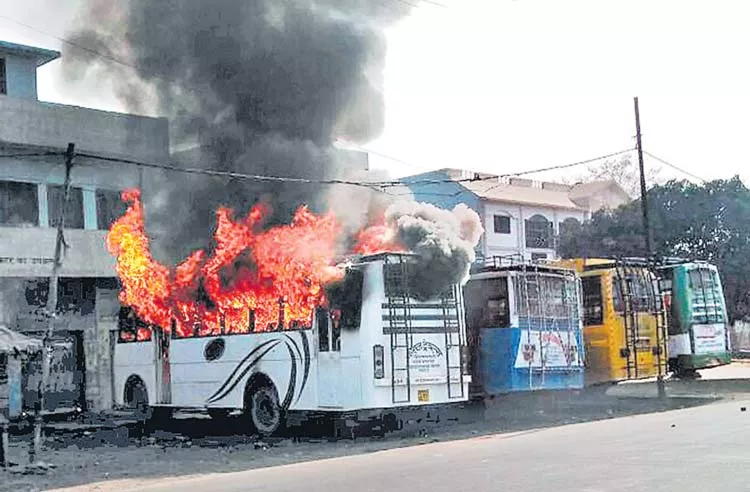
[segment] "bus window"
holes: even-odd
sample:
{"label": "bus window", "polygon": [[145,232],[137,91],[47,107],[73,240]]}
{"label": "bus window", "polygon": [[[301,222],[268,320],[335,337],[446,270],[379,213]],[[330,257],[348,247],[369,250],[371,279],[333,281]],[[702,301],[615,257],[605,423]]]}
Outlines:
{"label": "bus window", "polygon": [[695,307],[693,316],[699,322],[714,323],[723,322],[725,319],[723,305],[723,300],[719,290],[720,282],[717,273],[705,268],[699,268],[689,271],[689,278],[690,286],[693,291],[692,296]]}
{"label": "bus window", "polygon": [[139,318],[131,308],[121,307],[118,318],[118,342],[122,343],[133,342],[142,342],[151,340],[152,331],[152,327],[148,325]]}
{"label": "bus window", "polygon": [[568,288],[568,283],[565,278],[556,276],[546,276],[542,278],[543,286],[543,292],[547,295],[546,303],[543,304],[543,314],[548,317],[561,318],[567,318],[569,315],[569,304],[573,299]]}
{"label": "bus window", "polygon": [[319,352],[327,352],[330,350],[329,345],[329,321],[328,310],[320,308],[316,310],[316,324],[318,333],[319,347]]}
{"label": "bus window", "polygon": [[601,289],[601,277],[598,276],[582,277],[582,284],[584,311],[583,323],[585,326],[594,325],[603,325],[603,301]]}
{"label": "bus window", "polygon": [[466,286],[465,300],[468,324],[473,328],[506,328],[510,326],[510,317],[508,297],[508,277],[499,277],[490,279],[476,280],[469,282]]}
{"label": "bus window", "polygon": [[331,351],[340,351],[341,347],[341,331],[343,319],[342,316],[342,310],[337,309],[333,309],[330,311],[331,323]]}
{"label": "bus window", "polygon": [[400,262],[398,263],[386,263],[384,266],[384,288],[387,297],[409,297],[409,286],[408,284],[412,269],[410,264],[406,262]]}
{"label": "bus window", "polygon": [[653,288],[646,273],[641,274],[633,273],[627,273],[621,277],[615,276],[612,278],[614,298],[614,309],[618,312],[625,312],[625,306],[623,296],[622,282],[625,282],[626,290],[629,294],[631,308],[637,312],[648,312],[652,311],[654,307]]}
{"label": "bus window", "polygon": [[542,314],[542,308],[540,302],[540,288],[539,284],[533,281],[529,281],[529,277],[525,276],[517,276],[514,280],[517,310],[520,316],[540,317]]}
{"label": "bus window", "polygon": [[348,269],[342,281],[331,285],[326,288],[326,293],[331,307],[337,309],[340,313],[340,323],[337,325],[336,330],[345,329],[356,329],[360,326],[362,302],[362,294],[364,274],[361,270],[352,269]]}

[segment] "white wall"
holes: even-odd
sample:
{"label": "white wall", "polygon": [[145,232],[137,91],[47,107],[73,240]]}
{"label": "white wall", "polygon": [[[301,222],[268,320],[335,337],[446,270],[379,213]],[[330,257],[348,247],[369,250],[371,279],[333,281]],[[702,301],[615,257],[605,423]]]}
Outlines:
{"label": "white wall", "polygon": [[[48,277],[51,273],[55,247],[56,230],[49,228],[26,228],[0,227],[0,277]],[[114,258],[105,250],[105,231],[65,230],[65,238],[69,247],[63,259],[60,276],[65,277],[116,277]]]}
{"label": "white wall", "polygon": [[36,69],[36,60],[32,58],[27,58],[0,54],[0,57],[5,57],[6,63],[7,96],[12,97],[37,101]]}
{"label": "white wall", "polygon": [[0,127],[0,142],[48,148],[66,149],[68,142],[76,143],[77,152],[87,152],[114,157],[122,157],[138,160],[156,160],[163,163],[169,158],[169,142],[167,120],[163,118],[148,118],[139,116],[107,112],[71,106],[52,104],[5,96],[0,98],[0,113],[4,122]]}
{"label": "white wall", "polygon": [[[584,210],[566,210],[547,207],[537,207],[507,203],[491,202],[483,202],[483,218],[485,230],[484,252],[485,256],[500,255],[507,255],[519,253],[523,254],[525,258],[531,258],[532,253],[544,253],[551,259],[556,255],[553,248],[530,248],[526,246],[524,225],[526,220],[534,215],[538,214],[553,222],[553,229],[555,234],[559,234],[559,224],[568,218],[574,218],[583,223],[585,216]],[[494,233],[494,215],[504,215],[510,217],[510,234]]]}

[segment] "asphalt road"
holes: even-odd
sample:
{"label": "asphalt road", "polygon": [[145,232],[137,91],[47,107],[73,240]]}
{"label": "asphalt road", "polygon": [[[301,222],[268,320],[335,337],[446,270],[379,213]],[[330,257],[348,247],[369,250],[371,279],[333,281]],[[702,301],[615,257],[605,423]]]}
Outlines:
{"label": "asphalt road", "polygon": [[731,491],[750,490],[750,410],[743,412],[740,407],[750,407],[750,402],[737,401],[662,413],[644,415],[509,434],[502,434],[457,441],[436,443],[375,453],[240,472],[156,480],[145,482],[114,482],[97,484],[97,490],[181,491],[185,492],[222,491],[289,491],[324,492],[379,491],[397,492],[428,491],[493,491],[498,490],[547,492],[576,491],[703,491],[714,490]]}

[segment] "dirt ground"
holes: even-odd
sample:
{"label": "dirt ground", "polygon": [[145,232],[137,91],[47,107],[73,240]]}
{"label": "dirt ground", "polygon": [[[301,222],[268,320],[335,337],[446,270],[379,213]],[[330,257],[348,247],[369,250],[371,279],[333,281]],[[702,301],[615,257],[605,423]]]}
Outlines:
{"label": "dirt ground", "polygon": [[[403,429],[383,436],[368,435],[334,441],[321,434],[311,439],[309,429],[291,428],[282,437],[264,440],[243,433],[240,419],[221,427],[209,418],[198,416],[178,416],[143,436],[126,426],[104,429],[86,429],[72,425],[49,436],[44,454],[39,458],[55,467],[36,474],[25,474],[14,471],[0,472],[0,490],[26,491],[51,490],[113,480],[126,480],[129,484],[145,478],[172,477],[211,472],[222,473],[324,458],[371,452],[393,448],[502,432],[522,431],[546,427],[710,404],[717,401],[717,395],[703,396],[699,393],[660,400],[656,398],[613,396],[606,386],[581,391],[547,392],[509,395],[479,404],[469,404],[440,415],[439,422],[434,418],[408,422]],[[25,465],[27,455],[22,435],[12,439],[11,460]],[[742,364],[735,368],[741,372],[748,370],[750,365]],[[98,490],[95,484],[77,490]],[[722,398],[731,399],[734,395],[727,393]],[[722,376],[729,373],[723,368]]]}

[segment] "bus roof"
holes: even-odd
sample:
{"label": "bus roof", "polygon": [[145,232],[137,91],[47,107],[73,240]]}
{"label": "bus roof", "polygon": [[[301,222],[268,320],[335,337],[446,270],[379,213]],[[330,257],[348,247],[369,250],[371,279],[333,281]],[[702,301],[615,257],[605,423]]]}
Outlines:
{"label": "bus roof", "polygon": [[658,257],[651,259],[643,257],[598,257],[596,258],[580,258],[557,260],[558,264],[568,266],[575,269],[580,272],[596,270],[611,269],[619,266],[653,268],[669,268],[674,266],[692,263],[706,263],[698,260],[691,260],[674,257]]}
{"label": "bus roof", "polygon": [[495,256],[478,259],[471,267],[471,274],[491,272],[514,271],[552,273],[560,274],[573,273],[576,271],[572,268],[545,263],[529,261],[518,255],[509,255],[507,256]]}
{"label": "bus roof", "polygon": [[410,252],[382,252],[377,254],[365,255],[351,255],[343,257],[339,262],[339,264],[356,264],[369,263],[379,261],[402,261],[405,259],[409,258],[413,259],[418,257],[417,254]]}

